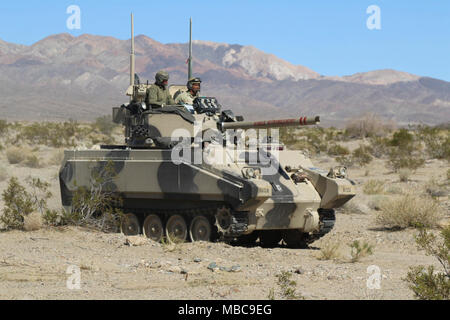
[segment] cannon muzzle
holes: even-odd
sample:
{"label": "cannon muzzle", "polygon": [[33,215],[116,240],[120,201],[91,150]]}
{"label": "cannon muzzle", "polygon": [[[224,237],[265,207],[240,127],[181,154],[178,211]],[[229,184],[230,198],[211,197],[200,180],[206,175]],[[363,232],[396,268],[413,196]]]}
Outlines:
{"label": "cannon muzzle", "polygon": [[226,122],[221,124],[222,131],[229,129],[241,129],[264,128],[273,128],[278,127],[297,126],[312,125],[320,123],[320,116],[316,116],[312,118],[304,117],[289,119],[281,119],[260,121],[256,121],[252,122],[253,121],[237,122]]}

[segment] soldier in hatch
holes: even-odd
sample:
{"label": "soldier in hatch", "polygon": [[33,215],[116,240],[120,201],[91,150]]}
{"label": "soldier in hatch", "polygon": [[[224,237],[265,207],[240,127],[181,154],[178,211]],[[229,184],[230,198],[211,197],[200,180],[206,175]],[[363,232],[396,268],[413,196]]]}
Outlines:
{"label": "soldier in hatch", "polygon": [[175,105],[175,103],[169,92],[168,88],[167,88],[169,76],[167,72],[163,71],[158,71],[155,76],[155,82],[147,91],[146,104],[154,108],[158,108],[163,107],[167,105]]}
{"label": "soldier in hatch", "polygon": [[184,92],[180,94],[176,97],[175,102],[177,104],[184,104],[193,105],[193,100],[199,96],[201,79],[199,78],[192,78],[188,80],[187,85],[188,91]]}

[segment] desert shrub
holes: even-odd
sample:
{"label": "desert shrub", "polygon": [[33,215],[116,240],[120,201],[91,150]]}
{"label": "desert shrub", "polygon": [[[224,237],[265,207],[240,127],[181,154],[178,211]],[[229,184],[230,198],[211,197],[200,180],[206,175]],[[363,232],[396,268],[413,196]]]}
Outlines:
{"label": "desert shrub", "polygon": [[355,163],[359,165],[360,166],[364,166],[368,164],[372,161],[372,158],[371,153],[373,152],[370,146],[360,145],[359,147],[352,152],[353,163]]}
{"label": "desert shrub", "polygon": [[25,160],[27,153],[23,148],[12,146],[6,150],[6,156],[10,164],[17,164]]}
{"label": "desert shrub", "polygon": [[433,177],[426,182],[424,186],[425,192],[429,195],[434,198],[446,196],[447,192],[445,186],[445,184],[442,185],[436,181]]}
{"label": "desert shrub", "polygon": [[372,155],[377,158],[381,158],[389,153],[389,138],[385,137],[374,136],[369,138],[370,146],[371,147]]}
{"label": "desert shrub", "polygon": [[339,163],[339,164],[348,168],[348,167],[352,167],[354,163],[353,160],[353,158],[349,156],[339,156],[334,159]]}
{"label": "desert shrub", "polygon": [[340,247],[340,242],[332,240],[327,240],[329,241],[324,242],[320,250],[319,255],[316,259],[323,260],[330,260],[339,258],[341,256]]}
{"label": "desert shrub", "polygon": [[401,229],[409,227],[436,227],[442,216],[438,202],[430,197],[421,197],[408,193],[398,198],[387,200],[380,204],[380,210],[376,218],[376,222],[384,227],[391,228]]}
{"label": "desert shrub", "polygon": [[35,122],[29,125],[21,126],[17,126],[16,130],[18,133],[13,142],[18,143],[19,141],[23,141],[33,145],[40,144],[58,148],[61,147],[72,147],[76,145],[78,139],[83,138],[91,129],[87,131],[82,129],[80,125],[76,122],[71,120],[63,123],[45,122],[41,123],[39,122]]}
{"label": "desert shrub", "polygon": [[345,147],[338,144],[331,144],[333,145],[329,146],[327,153],[332,156],[342,156],[349,155],[350,153],[350,151]]}
{"label": "desert shrub", "polygon": [[447,172],[447,180],[450,180],[450,169],[448,169]]}
{"label": "desert shrub", "polygon": [[356,240],[349,244],[351,251],[351,262],[353,263],[358,261],[362,258],[369,255],[373,254],[373,246],[365,242],[361,244],[358,240]]}
{"label": "desert shrub", "polygon": [[[9,182],[7,189],[2,193],[2,198],[5,203],[5,207],[3,210],[3,216],[0,217],[0,221],[5,225],[7,229],[16,229],[35,230],[41,223],[41,217],[45,214],[49,212],[47,205],[47,201],[52,195],[50,191],[48,191],[50,184],[38,178],[29,177],[26,181],[30,190],[28,191],[21,185],[16,177],[12,177]],[[29,216],[32,212],[33,216]]]}
{"label": "desert shrub", "polygon": [[364,184],[363,189],[364,193],[369,195],[380,194],[384,193],[385,189],[385,182],[384,182],[380,180],[370,179],[372,180],[369,180]]}
{"label": "desert shrub", "polygon": [[445,159],[450,160],[450,131],[447,129],[443,129],[435,127],[421,126],[423,127],[419,127],[418,134],[421,140],[425,145],[426,151],[430,158],[441,159]]}
{"label": "desert shrub", "polygon": [[424,165],[425,161],[422,154],[415,152],[411,151],[392,148],[389,153],[388,166],[392,168],[393,170],[397,171],[400,169],[405,168],[413,170],[417,170],[420,167]]}
{"label": "desert shrub", "polygon": [[5,120],[0,119],[0,135],[6,134],[7,130],[8,132],[8,126],[9,128],[7,121]]}
{"label": "desert shrub", "polygon": [[392,122],[387,122],[383,120],[378,116],[372,113],[368,113],[359,118],[353,119],[346,124],[345,133],[346,136],[352,138],[363,138],[375,136],[382,136],[391,131],[395,128],[395,124]]}
{"label": "desert shrub", "polygon": [[4,225],[8,229],[22,229],[24,225],[24,217],[34,211],[33,202],[31,196],[25,189],[18,181],[16,177],[12,177],[9,181],[7,189],[3,191],[2,196],[4,203],[3,215],[0,216],[0,220]]}
{"label": "desert shrub", "polygon": [[109,115],[104,115],[106,116],[99,117],[96,119],[94,125],[93,125],[95,129],[97,129],[103,134],[107,135],[111,135],[112,131],[118,126],[112,121],[112,117]]}
{"label": "desert shrub", "polygon": [[34,154],[30,153],[31,154],[26,154],[25,160],[23,161],[23,165],[24,165],[31,168],[39,168],[41,165],[39,158]]}
{"label": "desert shrub", "polygon": [[412,170],[415,170],[424,164],[425,160],[421,151],[421,143],[415,137],[415,136],[406,129],[401,129],[394,133],[392,138],[387,142],[390,146],[388,154],[389,158],[388,163],[389,166],[396,171],[402,168],[408,168]]}
{"label": "desert shrub", "polygon": [[62,162],[64,158],[64,150],[62,149],[58,149],[53,152],[50,158],[48,163],[51,165],[60,165]]}
{"label": "desert shrub", "polygon": [[[287,271],[282,271],[281,273],[276,275],[277,279],[277,283],[279,287],[280,291],[280,294],[283,299],[294,300],[300,299],[304,299],[301,295],[296,292],[296,281],[292,280],[291,281],[292,275],[292,273]],[[272,297],[274,297],[274,295],[272,292]]]}
{"label": "desert shrub", "polygon": [[104,231],[117,231],[122,217],[122,212],[116,206],[120,200],[114,194],[114,185],[113,180],[117,173],[115,171],[114,164],[111,160],[106,163],[99,163],[96,167],[91,170],[90,186],[78,187],[73,196],[71,210],[64,213],[62,217],[62,224],[79,225],[91,227]]}
{"label": "desert shrub", "polygon": [[440,232],[442,240],[440,240],[434,235],[424,229],[420,230],[419,234],[415,238],[417,244],[420,249],[425,250],[426,254],[433,256],[438,260],[442,268],[442,271],[436,271],[434,266],[428,266],[426,269],[424,266],[412,267],[404,280],[409,283],[409,287],[414,293],[416,298],[423,300],[450,300],[450,226],[448,226]]}
{"label": "desert shrub", "polygon": [[402,182],[406,182],[408,181],[410,176],[412,172],[410,169],[406,168],[403,168],[398,171],[400,181]]}
{"label": "desert shrub", "polygon": [[414,142],[414,136],[406,129],[402,128],[394,133],[392,139],[390,139],[389,143],[392,147],[393,146],[404,148]]}
{"label": "desert shrub", "polygon": [[7,179],[8,175],[7,171],[4,166],[0,165],[0,182],[1,182]]}
{"label": "desert shrub", "polygon": [[297,138],[295,133],[295,129],[292,127],[283,127],[279,129],[279,137],[281,142],[283,142],[286,146],[290,147],[291,146],[297,142]]}

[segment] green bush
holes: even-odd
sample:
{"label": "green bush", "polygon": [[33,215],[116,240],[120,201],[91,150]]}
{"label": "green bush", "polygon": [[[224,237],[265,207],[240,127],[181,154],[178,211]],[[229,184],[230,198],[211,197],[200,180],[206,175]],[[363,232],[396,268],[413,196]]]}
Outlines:
{"label": "green bush", "polygon": [[373,246],[365,242],[362,244],[357,240],[356,240],[349,244],[351,251],[351,262],[353,263],[358,261],[362,258],[369,255],[373,254]]}
{"label": "green bush", "polygon": [[423,126],[419,128],[418,133],[420,139],[425,145],[427,154],[429,155],[429,158],[436,159],[446,159],[450,161],[450,130],[446,129],[437,128],[437,127],[432,128],[432,127]]}
{"label": "green bush", "polygon": [[332,144],[328,149],[327,153],[332,156],[342,156],[349,155],[350,153],[350,152],[346,147],[336,144]]}
{"label": "green bush", "polygon": [[3,135],[7,133],[9,125],[8,127],[8,124],[6,120],[5,120],[0,119],[0,135]]}
{"label": "green bush", "polygon": [[412,267],[404,280],[409,283],[409,287],[414,293],[416,298],[423,300],[450,300],[450,225],[441,231],[442,242],[434,235],[424,229],[420,230],[419,234],[415,238],[419,249],[425,250],[426,254],[435,257],[442,267],[442,271],[436,271],[434,266],[428,266],[426,269],[424,266]]}
{"label": "green bush", "polygon": [[3,191],[2,196],[4,203],[3,215],[0,216],[0,220],[4,225],[8,229],[22,229],[24,225],[24,216],[28,215],[34,211],[34,207],[32,197],[18,181],[16,177],[12,177],[9,181],[7,189]]}
{"label": "green bush", "polygon": [[389,153],[388,164],[394,171],[398,171],[400,169],[405,168],[413,170],[417,170],[420,167],[424,165],[425,161],[422,154],[417,153],[412,151],[397,149],[392,148]]}
{"label": "green bush", "polygon": [[371,154],[373,151],[371,147],[369,146],[361,145],[356,149],[352,152],[352,154],[353,162],[359,165],[360,166],[364,166],[368,164],[372,161],[372,157]]}

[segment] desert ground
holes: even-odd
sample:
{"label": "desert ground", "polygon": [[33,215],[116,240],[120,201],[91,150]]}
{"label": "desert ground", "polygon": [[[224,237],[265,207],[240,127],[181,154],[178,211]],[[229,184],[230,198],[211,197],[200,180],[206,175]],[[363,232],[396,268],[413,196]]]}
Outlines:
{"label": "desert ground", "polygon": [[[437,260],[418,249],[413,237],[418,233],[417,229],[407,228],[395,231],[381,226],[375,221],[379,211],[376,203],[391,198],[401,196],[404,190],[411,190],[418,195],[424,193],[431,180],[442,189],[437,198],[442,215],[440,224],[446,224],[450,218],[449,185],[447,174],[450,164],[445,160],[431,159],[409,176],[407,181],[400,181],[398,174],[387,168],[383,159],[375,159],[364,167],[352,167],[348,169],[348,177],[356,183],[357,195],[345,206],[337,211],[335,228],[324,237],[314,242],[306,249],[290,249],[281,244],[275,248],[263,248],[258,245],[247,247],[205,242],[169,244],[152,242],[143,236],[127,237],[120,233],[106,233],[84,227],[68,226],[51,227],[43,225],[34,231],[14,230],[0,231],[0,299],[272,299],[415,299],[405,279],[410,267],[420,265],[433,265],[439,268]],[[60,209],[60,197],[58,177],[59,163],[51,160],[61,149],[39,145],[31,147],[42,163],[38,168],[32,168],[21,163],[10,164],[3,149],[0,154],[0,166],[4,168],[4,178],[0,183],[0,193],[7,189],[9,178],[15,176],[22,182],[29,176],[38,177],[49,182],[52,196],[48,201],[49,208]],[[352,263],[349,244],[356,240],[373,246],[373,253]],[[373,178],[384,182],[384,191],[379,194],[366,194],[363,189],[365,184]],[[332,157],[322,154],[312,157],[314,165],[325,169],[338,165]],[[294,295],[288,296],[278,280],[282,274],[289,275],[293,282]],[[66,284],[72,279],[71,266],[79,267],[81,278],[80,288],[71,288]],[[319,260],[322,250],[331,244],[340,244],[333,259]],[[379,270],[379,288],[370,287],[373,270]],[[344,142],[349,149],[355,148],[359,141]],[[0,199],[0,215],[4,208],[4,201]],[[438,235],[439,227],[431,231]]]}

